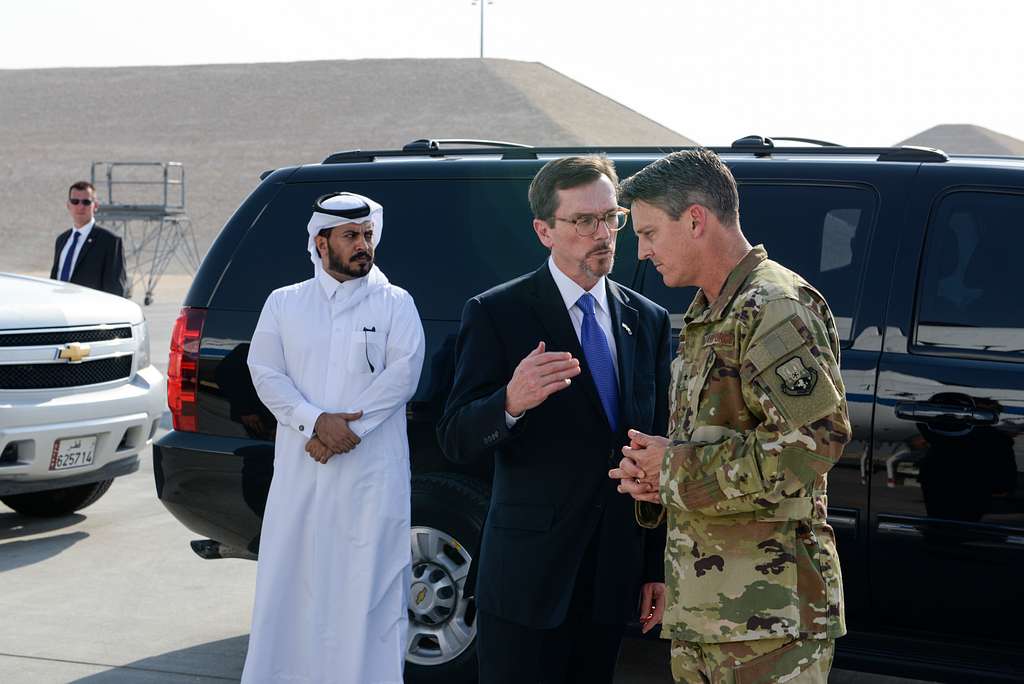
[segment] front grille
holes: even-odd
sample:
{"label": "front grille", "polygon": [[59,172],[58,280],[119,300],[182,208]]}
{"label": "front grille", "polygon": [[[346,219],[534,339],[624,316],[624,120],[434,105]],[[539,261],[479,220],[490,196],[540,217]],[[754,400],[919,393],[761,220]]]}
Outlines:
{"label": "front grille", "polygon": [[55,331],[42,331],[22,333],[0,334],[0,347],[11,347],[61,345],[75,342],[84,343],[107,341],[122,339],[130,339],[132,335],[130,326],[114,328],[81,330]]}
{"label": "front grille", "polygon": [[31,389],[48,389],[83,386],[110,382],[130,377],[132,361],[131,354],[74,364],[65,363],[47,364],[26,364],[0,365],[0,389],[20,390]]}

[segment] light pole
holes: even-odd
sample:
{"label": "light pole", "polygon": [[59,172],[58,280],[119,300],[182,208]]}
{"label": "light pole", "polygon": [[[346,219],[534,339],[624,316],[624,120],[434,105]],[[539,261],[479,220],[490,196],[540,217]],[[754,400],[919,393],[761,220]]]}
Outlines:
{"label": "light pole", "polygon": [[484,27],[485,5],[493,4],[493,0],[473,0],[472,4],[475,5],[479,4],[480,8],[480,58],[484,58]]}

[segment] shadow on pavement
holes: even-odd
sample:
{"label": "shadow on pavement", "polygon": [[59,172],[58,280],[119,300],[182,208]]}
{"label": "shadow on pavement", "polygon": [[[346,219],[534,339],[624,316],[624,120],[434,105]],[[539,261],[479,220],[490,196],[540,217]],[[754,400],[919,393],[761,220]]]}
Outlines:
{"label": "shadow on pavement", "polygon": [[84,532],[71,532],[67,533],[35,539],[8,542],[0,545],[0,573],[46,560],[66,550],[76,543],[90,536]]}
{"label": "shadow on pavement", "polygon": [[86,520],[86,516],[79,514],[75,514],[54,518],[42,518],[25,516],[15,512],[0,513],[0,541],[49,532],[71,526]]}
{"label": "shadow on pavement", "polygon": [[146,658],[106,671],[74,680],[73,684],[148,684],[153,683],[168,684],[182,682],[201,682],[238,681],[241,676],[248,642],[248,634],[203,644]]}

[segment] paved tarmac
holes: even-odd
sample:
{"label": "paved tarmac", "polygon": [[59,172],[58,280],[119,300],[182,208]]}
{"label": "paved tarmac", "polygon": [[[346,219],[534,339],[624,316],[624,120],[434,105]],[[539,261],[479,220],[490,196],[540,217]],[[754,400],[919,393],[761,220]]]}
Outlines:
{"label": "paved tarmac", "polygon": [[[188,682],[230,682],[239,680],[247,646],[256,563],[234,559],[203,561],[194,555],[187,544],[195,536],[175,520],[156,499],[149,448],[142,453],[140,471],[117,480],[103,499],[78,514],[51,520],[25,518],[0,504],[0,677],[2,684],[46,684],[72,682],[92,684],[176,684]],[[671,684],[666,641],[627,640],[620,658],[616,684]],[[145,309],[151,329],[153,362],[165,372],[171,328],[189,283],[185,276],[166,276],[157,292],[156,302]],[[834,684],[912,684],[911,680],[834,671],[831,680]]]}

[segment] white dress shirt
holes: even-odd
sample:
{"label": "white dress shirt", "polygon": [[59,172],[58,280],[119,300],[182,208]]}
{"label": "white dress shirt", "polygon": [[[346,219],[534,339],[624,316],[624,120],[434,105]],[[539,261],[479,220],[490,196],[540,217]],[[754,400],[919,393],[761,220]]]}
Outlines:
{"label": "white dress shirt", "polygon": [[[603,275],[590,290],[586,291],[574,281],[562,272],[554,262],[553,257],[548,257],[548,266],[557,287],[562,298],[576,333],[577,339],[581,341],[581,331],[584,313],[576,304],[579,299],[585,292],[589,292],[595,300],[595,317],[607,340],[615,372],[617,378],[619,372],[617,354],[617,350],[610,311],[607,299],[606,279]],[[518,416],[512,416],[506,411],[506,424],[510,429],[525,413]]]}
{"label": "white dress shirt", "polygon": [[95,218],[80,228],[72,227],[72,232],[69,236],[61,252],[57,265],[57,271],[56,278],[59,280],[69,251],[74,240],[74,235],[77,231],[79,237],[75,247],[75,252],[72,256],[72,266],[69,272],[69,278],[73,274],[78,258],[85,243],[88,238],[95,223]]}

